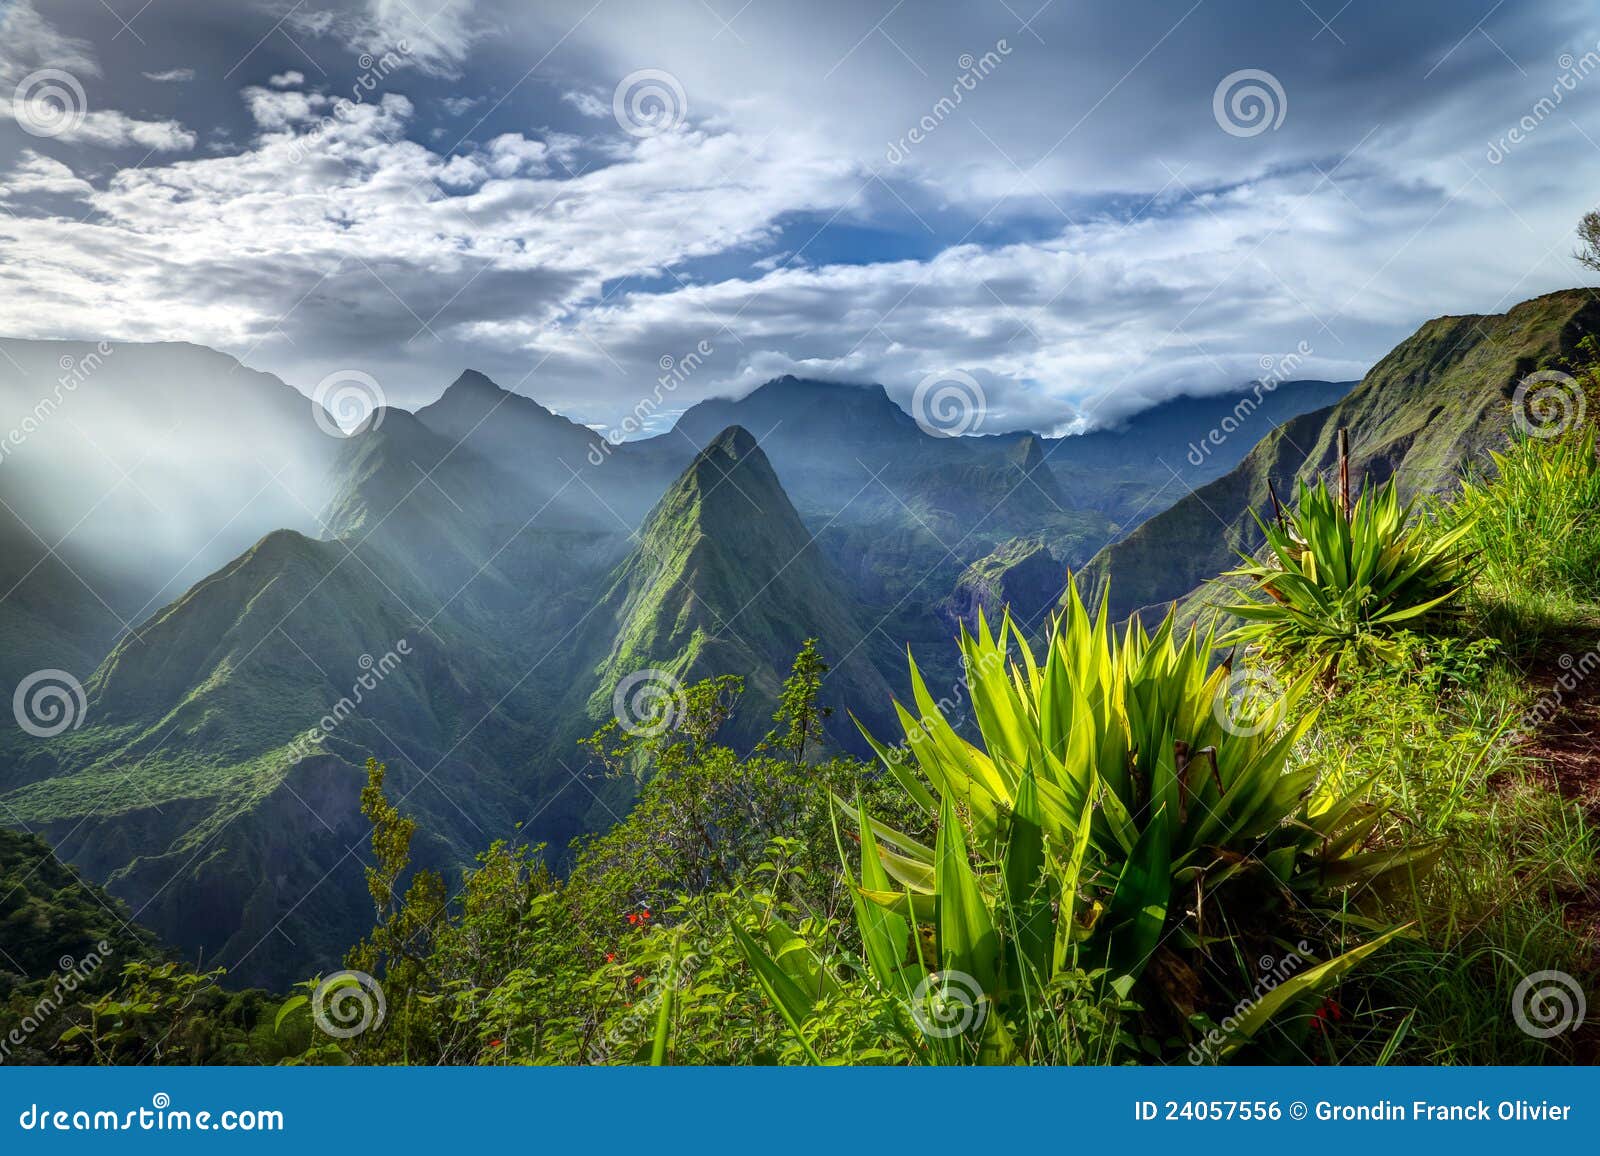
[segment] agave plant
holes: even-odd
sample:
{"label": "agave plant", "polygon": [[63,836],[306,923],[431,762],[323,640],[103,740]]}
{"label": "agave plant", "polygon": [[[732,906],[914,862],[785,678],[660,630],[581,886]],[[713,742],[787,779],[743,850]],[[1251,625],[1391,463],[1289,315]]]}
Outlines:
{"label": "agave plant", "polygon": [[[915,710],[896,704],[907,741],[895,750],[867,735],[887,769],[938,824],[932,847],[839,800],[859,837],[861,876],[851,880],[868,972],[883,991],[905,1003],[937,1062],[1007,1062],[1036,1057],[1040,1015],[1056,982],[1069,973],[1090,973],[1120,996],[1135,990],[1163,943],[1198,950],[1217,947],[1224,921],[1207,916],[1245,878],[1314,904],[1333,891],[1421,863],[1432,848],[1377,854],[1360,850],[1379,818],[1359,785],[1324,782],[1290,764],[1294,746],[1314,720],[1311,711],[1290,722],[1309,686],[1309,675],[1242,710],[1236,693],[1245,679],[1220,663],[1212,637],[1176,636],[1170,614],[1152,637],[1135,619],[1119,637],[1108,628],[1105,607],[1093,618],[1073,590],[1040,658],[1008,617],[996,633],[980,618],[976,637],[963,630],[960,641],[980,743],[963,739],[943,715],[913,660],[909,670]],[[760,980],[802,1040],[815,961],[769,934],[770,953],[747,936],[741,943]],[[1388,935],[1295,976],[1235,1027],[1228,1048],[1244,1043],[1284,1003],[1333,979],[1387,939]]]}
{"label": "agave plant", "polygon": [[1251,598],[1222,608],[1246,622],[1224,641],[1257,645],[1263,650],[1331,676],[1346,653],[1364,651],[1386,662],[1398,656],[1390,637],[1448,606],[1470,578],[1474,562],[1459,543],[1471,530],[1470,521],[1445,529],[1413,516],[1415,508],[1401,503],[1393,478],[1379,490],[1361,495],[1353,504],[1335,497],[1325,482],[1299,485],[1296,508],[1267,523],[1258,518],[1266,538],[1266,557],[1261,562],[1249,557],[1227,577],[1250,580],[1265,598]]}

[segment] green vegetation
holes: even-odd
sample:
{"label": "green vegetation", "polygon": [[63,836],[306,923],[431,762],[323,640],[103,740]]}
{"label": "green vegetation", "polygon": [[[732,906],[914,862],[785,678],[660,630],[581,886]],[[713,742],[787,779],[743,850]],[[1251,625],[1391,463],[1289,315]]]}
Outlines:
{"label": "green vegetation", "polygon": [[[825,750],[819,692],[829,672],[814,639],[803,642],[765,738],[745,756],[719,739],[745,704],[742,679],[720,675],[686,687],[668,726],[603,727],[584,743],[607,776],[637,782],[637,803],[608,833],[579,842],[566,879],[551,874],[535,846],[497,841],[455,882],[412,862],[418,824],[393,806],[383,765],[370,763],[361,809],[371,828],[371,932],[346,955],[346,972],[311,979],[276,1001],[144,955],[126,961],[118,981],[55,1018],[48,1058],[78,1062],[503,1063],[1549,1063],[1593,1058],[1586,1035],[1525,1033],[1512,1013],[1528,975],[1553,970],[1594,985],[1592,906],[1600,844],[1579,790],[1552,780],[1537,743],[1540,648],[1519,656],[1501,635],[1507,575],[1519,576],[1521,610],[1532,612],[1535,581],[1549,585],[1568,634],[1600,619],[1569,546],[1500,527],[1569,524],[1582,542],[1597,518],[1569,497],[1593,471],[1594,429],[1517,443],[1427,526],[1396,521],[1392,488],[1362,497],[1349,516],[1306,494],[1300,508],[1333,528],[1301,531],[1302,556],[1371,531],[1391,573],[1420,572],[1456,537],[1484,556],[1452,616],[1407,615],[1361,661],[1333,665],[1280,645],[1223,661],[1212,638],[1130,623],[1119,631],[1072,596],[1039,650],[1009,619],[962,635],[963,684],[938,697],[912,661],[912,704],[895,707],[905,741],[871,767]],[[972,739],[953,725],[970,711]]]}
{"label": "green vegetation", "polygon": [[1480,610],[1496,632],[1524,650],[1531,651],[1543,637],[1560,632],[1562,625],[1582,618],[1583,609],[1600,599],[1600,525],[1592,514],[1600,505],[1600,467],[1586,426],[1543,445],[1524,438],[1507,453],[1491,453],[1489,470],[1470,475],[1451,513],[1468,531],[1467,544],[1482,563],[1483,573],[1476,592]]}
{"label": "green vegetation", "polygon": [[1230,604],[1223,610],[1246,621],[1229,640],[1258,646],[1267,656],[1324,673],[1336,673],[1342,660],[1393,662],[1398,653],[1391,636],[1405,627],[1415,626],[1453,600],[1471,575],[1471,563],[1458,544],[1473,531],[1474,518],[1461,516],[1454,527],[1441,530],[1415,519],[1413,508],[1402,506],[1394,480],[1351,501],[1334,494],[1325,482],[1300,485],[1296,507],[1261,525],[1267,548],[1264,562],[1249,558],[1225,577],[1250,580],[1260,597]]}
{"label": "green vegetation", "polygon": [[1582,342],[1600,331],[1600,301],[1587,289],[1572,289],[1530,299],[1499,315],[1444,316],[1427,322],[1374,366],[1347,397],[1329,408],[1237,435],[1259,441],[1235,469],[1170,506],[1097,555],[1078,577],[1086,596],[1110,597],[1112,619],[1184,598],[1263,544],[1262,530],[1252,511],[1270,509],[1272,488],[1291,493],[1296,478],[1326,475],[1338,466],[1337,430],[1349,430],[1351,478],[1381,482],[1396,476],[1403,499],[1453,492],[1463,467],[1485,460],[1488,450],[1502,446],[1513,425],[1513,399],[1517,384],[1534,369],[1567,369],[1587,361]]}
{"label": "green vegetation", "polygon": [[[886,997],[910,1003],[920,1025],[942,1022],[940,1005],[960,995],[966,1006],[959,1033],[928,1032],[928,1058],[943,1062],[1070,1062],[1083,1057],[1083,1040],[1063,1035],[1053,1003],[1065,985],[1105,1000],[1131,996],[1152,1014],[1134,1019],[1148,1039],[1203,1016],[1197,1000],[1199,954],[1230,955],[1259,945],[1249,941],[1318,917],[1335,892],[1361,894],[1423,862],[1432,849],[1407,848],[1376,857],[1360,853],[1365,836],[1382,815],[1362,806],[1365,784],[1286,767],[1292,750],[1316,719],[1307,711],[1289,728],[1278,725],[1298,708],[1310,680],[1244,710],[1227,698],[1233,672],[1214,662],[1211,640],[1175,638],[1170,615],[1152,638],[1135,620],[1118,639],[1073,596],[1039,660],[1008,618],[995,636],[981,619],[978,636],[961,639],[981,747],[957,736],[912,663],[917,716],[901,707],[905,748],[875,747],[888,770],[938,828],[932,847],[857,810],[861,865],[855,915],[873,978]],[[1218,1051],[1227,1055],[1250,1041],[1278,1009],[1334,980],[1389,935],[1292,976],[1230,1030]],[[780,982],[786,965],[746,946],[753,967],[798,1033],[805,1034],[809,1006],[800,988]],[[933,927],[932,951],[924,951],[914,929]],[[1180,1018],[1165,1026],[1157,1003],[1170,1003]],[[1088,1054],[1112,1055],[1108,1041]],[[966,990],[952,994],[952,973]]]}
{"label": "green vegetation", "polygon": [[1389,919],[1409,921],[1413,928],[1349,978],[1335,996],[1343,1014],[1320,1035],[1310,1054],[1320,1062],[1374,1063],[1393,1045],[1390,1062],[1437,1064],[1535,1064],[1596,1060],[1592,1037],[1565,1032],[1540,1040],[1519,1029],[1513,1014],[1524,977],[1547,971],[1562,971],[1591,993],[1600,977],[1592,951],[1592,908],[1586,899],[1600,883],[1600,840],[1580,798],[1565,797],[1516,731],[1527,724],[1532,691],[1523,670],[1509,661],[1499,641],[1468,630],[1463,638],[1400,637],[1397,664],[1371,670],[1351,669],[1327,703],[1303,750],[1305,759],[1324,773],[1368,778],[1387,815],[1368,840],[1372,854],[1422,838],[1438,839],[1442,848],[1430,872],[1388,900]]}
{"label": "green vegetation", "polygon": [[[35,842],[0,848],[6,952],[21,952],[6,989],[8,1015],[32,1026],[27,1058],[73,1062],[379,1064],[1554,1063],[1596,1059],[1592,1031],[1524,1031],[1529,976],[1559,972],[1585,992],[1597,983],[1600,767],[1591,737],[1600,702],[1600,472],[1594,427],[1577,418],[1477,457],[1459,494],[1416,497],[1406,458],[1424,439],[1402,388],[1399,439],[1368,429],[1405,467],[1348,502],[1321,484],[1300,489],[1295,508],[1255,525],[1267,550],[1206,592],[1211,606],[1255,585],[1233,639],[1183,629],[1172,612],[1152,631],[1071,589],[1039,639],[1022,616],[977,614],[955,647],[917,648],[903,705],[878,681],[829,671],[830,636],[853,612],[747,434],[718,437],[662,502],[635,552],[604,570],[606,595],[528,611],[545,626],[602,607],[617,630],[579,662],[615,674],[658,657],[683,680],[628,722],[610,721],[581,741],[566,786],[605,817],[558,855],[514,823],[507,767],[491,757],[602,709],[593,682],[565,677],[561,720],[511,716],[490,748],[463,747],[448,772],[496,840],[463,871],[460,827],[412,799],[417,769],[367,760],[364,790],[351,763],[367,740],[356,719],[295,768],[258,763],[219,806],[203,757],[152,753],[140,695],[223,751],[289,735],[231,735],[229,714],[257,712],[270,684],[236,680],[233,656],[274,636],[247,628],[306,579],[359,582],[373,620],[356,628],[327,603],[329,630],[405,629],[407,623],[321,544],[267,540],[245,563],[291,579],[224,623],[230,600],[202,585],[153,630],[204,642],[178,648],[202,683],[128,647],[96,678],[94,707],[110,717],[38,752],[74,773],[18,764],[12,798],[49,823],[67,792],[85,809],[128,754],[150,759],[182,853],[236,840],[229,902],[285,868],[313,883],[321,867],[271,831],[273,802],[343,799],[342,830],[367,834],[366,889],[323,973],[268,993],[228,990],[241,977],[175,964]],[[466,616],[388,675],[397,700],[374,720],[439,752],[477,708],[470,667],[449,683],[422,679],[471,638]],[[1555,294],[1495,321],[1500,336],[1592,392],[1595,346],[1569,340],[1582,306]],[[59,955],[106,951],[111,962],[42,1010],[40,976]],[[1435,340],[1470,331],[1448,324],[1394,364],[1468,374]],[[755,609],[723,636],[715,619],[775,582],[791,614]],[[1018,561],[1045,566],[1041,545],[1008,545],[979,577],[1002,584]],[[847,755],[838,704],[858,713],[872,764]],[[1499,391],[1461,437],[1487,439],[1492,417],[1514,429]],[[775,508],[748,530],[738,508],[751,498]],[[1479,349],[1466,362],[1502,370],[1505,349]],[[792,566],[757,559],[792,548]],[[736,653],[749,677],[718,667]],[[897,720],[901,745],[879,741]]]}
{"label": "green vegetation", "polygon": [[[809,634],[836,664],[820,691],[834,712],[803,744],[867,755],[846,710],[880,727],[892,725],[890,673],[902,669],[902,645],[915,645],[930,679],[957,682],[950,615],[1008,602],[1038,628],[1061,589],[1064,564],[1079,564],[1113,535],[1113,523],[1151,510],[1153,454],[1180,461],[1192,424],[1213,424],[1234,402],[1221,398],[1175,400],[1117,433],[1054,441],[1032,435],[931,438],[880,389],[784,380],[738,401],[694,405],[683,431],[590,454],[596,435],[469,371],[439,401],[412,414],[396,408],[365,435],[335,442],[312,429],[309,450],[335,450],[323,541],[284,529],[269,533],[186,591],[126,588],[118,567],[73,554],[76,532],[57,559],[16,518],[0,509],[0,662],[10,687],[34,670],[64,668],[85,684],[83,725],[47,739],[0,727],[0,811],[7,821],[73,837],[68,850],[87,877],[104,881],[185,958],[228,961],[231,983],[287,988],[313,960],[335,960],[369,925],[358,868],[346,855],[366,825],[356,803],[368,757],[388,759],[390,796],[418,825],[416,860],[451,876],[521,817],[556,871],[569,871],[573,836],[608,829],[635,803],[636,780],[571,765],[576,741],[611,713],[618,682],[645,669],[688,683],[732,671],[745,678],[744,708],[729,718],[722,742],[745,753],[763,735],[790,660]],[[0,478],[14,511],[55,487],[28,485],[19,460]],[[1313,383],[1272,398],[1285,415],[1340,391]],[[132,633],[90,589],[133,612],[148,596],[157,610]],[[363,661],[382,663],[402,639],[411,649],[379,684]],[[135,401],[160,373],[94,395]],[[309,742],[306,733],[331,716],[339,725]]]}

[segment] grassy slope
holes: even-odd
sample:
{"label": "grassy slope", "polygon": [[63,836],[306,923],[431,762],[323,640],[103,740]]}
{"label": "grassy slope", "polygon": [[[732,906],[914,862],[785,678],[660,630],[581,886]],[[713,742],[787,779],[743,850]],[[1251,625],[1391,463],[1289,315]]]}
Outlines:
{"label": "grassy slope", "polygon": [[[287,914],[286,933],[309,952],[342,950],[369,914],[359,900],[359,860],[344,853],[365,831],[355,804],[367,755],[393,760],[400,790],[413,788],[428,769],[436,786],[420,789],[408,804],[464,858],[482,842],[484,829],[508,829],[521,810],[520,767],[492,752],[538,741],[500,718],[457,749],[457,738],[488,713],[491,700],[457,658],[485,649],[443,621],[432,634],[339,542],[317,542],[283,530],[269,536],[118,645],[87,685],[86,725],[47,743],[18,736],[8,741],[4,803],[13,818],[39,827],[62,851],[121,896],[170,942],[232,964]],[[404,639],[413,652],[364,695],[360,711],[310,751],[293,752],[289,744],[353,692],[358,679]],[[270,980],[284,941],[276,939],[241,972],[246,981]],[[337,866],[348,876],[320,883]]]}
{"label": "grassy slope", "polygon": [[[47,742],[12,733],[0,760],[0,799],[16,819],[36,826],[180,948],[236,967],[239,981],[275,983],[304,970],[307,958],[331,965],[369,919],[360,873],[364,825],[355,805],[367,756],[390,763],[390,782],[433,843],[420,849],[424,861],[461,863],[532,812],[539,820],[522,834],[560,847],[586,825],[611,822],[572,781],[576,740],[609,713],[617,679],[647,665],[691,678],[736,671],[748,678],[751,734],[762,725],[801,640],[816,633],[840,665],[828,688],[837,700],[888,705],[889,691],[869,660],[895,661],[875,651],[841,586],[747,434],[720,439],[662,500],[633,556],[598,587],[583,578],[606,553],[589,532],[571,531],[497,539],[499,527],[451,519],[427,486],[384,505],[410,477],[393,478],[383,445],[427,446],[434,436],[396,417],[355,453],[339,517],[352,540],[315,541],[289,531],[275,533],[192,589],[116,647],[88,682],[86,725]],[[306,753],[289,745],[351,693],[366,664],[395,649],[402,638],[412,651],[334,732]],[[398,560],[399,541],[377,535],[352,558],[349,547],[384,520],[413,520],[420,552]],[[455,574],[442,581],[430,551],[445,551],[456,566],[488,563],[489,580],[460,594]],[[428,526],[462,536],[439,541]]]}
{"label": "grassy slope", "polygon": [[1569,290],[1532,299],[1501,315],[1445,317],[1430,321],[1383,359],[1343,401],[1327,409],[1291,420],[1263,439],[1233,471],[1193,493],[1096,556],[1079,578],[1084,589],[1098,597],[1109,593],[1114,616],[1175,601],[1233,564],[1239,553],[1259,546],[1259,533],[1249,510],[1269,508],[1268,479],[1282,496],[1292,492],[1293,478],[1329,469],[1337,460],[1336,433],[1341,426],[1350,430],[1354,474],[1381,481],[1397,471],[1406,492],[1439,491],[1451,488],[1459,462],[1503,441],[1511,429],[1509,401],[1517,380],[1549,359],[1570,354],[1583,336],[1600,331],[1600,306],[1587,291]]}
{"label": "grassy slope", "polygon": [[634,553],[617,568],[600,603],[599,614],[615,628],[606,632],[585,714],[595,719],[611,712],[611,688],[634,671],[655,666],[687,679],[722,673],[742,673],[747,681],[747,715],[759,718],[761,703],[772,703],[793,656],[807,636],[820,637],[825,654],[841,664],[829,681],[830,694],[852,702],[887,702],[888,690],[868,659],[879,657],[838,577],[804,527],[764,455],[747,432],[735,426],[711,442],[648,517]]}

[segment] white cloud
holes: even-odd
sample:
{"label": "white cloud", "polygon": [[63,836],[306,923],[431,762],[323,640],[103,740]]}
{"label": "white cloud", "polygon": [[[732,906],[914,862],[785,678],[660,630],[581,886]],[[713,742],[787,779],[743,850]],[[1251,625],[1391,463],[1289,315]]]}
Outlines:
{"label": "white cloud", "polygon": [[288,70],[271,76],[268,82],[271,87],[279,89],[296,88],[303,86],[306,78],[302,72],[295,70]]}
{"label": "white cloud", "polygon": [[[1492,197],[1370,186],[1363,216],[1346,213],[1345,195],[1314,173],[1287,175],[1152,212],[1134,221],[1104,218],[1062,228],[1054,237],[995,246],[960,244],[926,259],[803,268],[792,261],[752,280],[737,278],[654,291],[621,292],[584,312],[580,325],[529,328],[507,323],[479,328],[479,340],[522,344],[544,362],[542,396],[566,406],[597,392],[595,380],[648,381],[652,362],[709,340],[719,352],[678,400],[745,391],[783,372],[843,381],[882,381],[904,402],[925,373],[963,368],[982,379],[991,402],[988,430],[1054,427],[1076,412],[1110,423],[1179,391],[1208,392],[1256,378],[1265,359],[1302,351],[1296,376],[1353,379],[1426,316],[1446,311],[1427,271],[1473,247],[1473,237],[1505,227],[1505,209]],[[1569,283],[1564,248],[1582,193],[1551,207],[1516,243],[1478,253],[1449,285],[1450,311],[1499,311],[1530,295]]]}
{"label": "white cloud", "polygon": [[[90,194],[87,218],[0,219],[0,259],[10,291],[0,295],[0,332],[45,336],[69,331],[190,340],[217,346],[314,381],[322,357],[341,365],[385,356],[417,401],[436,391],[449,366],[459,368],[480,327],[510,326],[519,333],[568,324],[614,278],[657,275],[674,264],[766,240],[775,218],[792,211],[819,211],[846,198],[858,183],[845,168],[791,157],[775,141],[763,152],[732,136],[688,132],[639,144],[627,160],[574,175],[547,162],[571,142],[505,134],[446,158],[405,137],[414,110],[409,99],[391,92],[375,103],[339,106],[323,95],[252,87],[242,95],[261,133],[243,152],[122,170]],[[516,340],[485,351],[502,366],[526,344]],[[41,312],[41,299],[63,307]]]}
{"label": "white cloud", "polygon": [[32,150],[24,149],[17,165],[0,182],[0,202],[12,202],[16,197],[32,194],[60,195],[86,199],[93,191],[92,186],[75,175],[67,165],[56,159],[42,156]]}
{"label": "white cloud", "polygon": [[137,146],[155,152],[180,152],[192,150],[197,140],[196,134],[174,120],[151,121],[138,119],[116,110],[85,110],[75,96],[62,96],[60,89],[49,95],[39,95],[35,89],[28,95],[18,94],[8,103],[0,101],[0,117],[13,119],[24,125],[48,126],[34,133],[69,143],[79,143],[109,147]]}
{"label": "white cloud", "polygon": [[158,72],[143,72],[144,79],[159,83],[185,83],[193,80],[195,76],[195,70],[191,68],[175,68]]}
{"label": "white cloud", "polygon": [[587,117],[603,119],[612,116],[611,105],[590,92],[582,91],[567,91],[562,94],[561,99],[564,103],[570,104],[581,114]]}
{"label": "white cloud", "polygon": [[53,137],[61,141],[113,147],[135,146],[158,152],[188,151],[193,148],[197,137],[175,120],[143,120],[113,109],[91,108],[82,80],[101,75],[91,44],[83,39],[64,34],[38,14],[30,0],[19,0],[0,15],[0,43],[6,46],[0,54],[0,86],[13,91],[0,95],[0,119],[12,119],[24,125],[47,126],[45,132],[35,128],[34,135]]}
{"label": "white cloud", "polygon": [[[114,174],[27,159],[1,174],[6,196],[33,215],[0,219],[0,333],[177,338],[213,344],[304,384],[352,363],[377,374],[396,403],[425,402],[466,363],[582,419],[608,425],[658,374],[657,361],[709,341],[717,351],[677,399],[741,391],[781,372],[885,383],[901,397],[928,371],[962,367],[985,383],[992,425],[1051,426],[1086,408],[1110,420],[1176,391],[1231,387],[1306,342],[1305,374],[1353,377],[1431,314],[1494,310],[1576,279],[1568,261],[1573,220],[1589,205],[1600,164],[1576,127],[1600,100],[1600,80],[1590,80],[1500,166],[1486,163],[1483,148],[1528,110],[1538,61],[1570,45],[1532,15],[1491,31],[1533,78],[1525,81],[1492,47],[1469,39],[1426,81],[1389,63],[1438,60],[1450,11],[1420,40],[1377,22],[1347,31],[1360,74],[1332,38],[1279,62],[1306,38],[1302,14],[1267,6],[1243,30],[1199,12],[1163,41],[1164,25],[1047,10],[999,66],[900,166],[885,162],[882,149],[947,91],[960,51],[978,52],[1015,31],[1006,12],[951,7],[938,22],[896,13],[877,37],[858,7],[817,0],[837,20],[756,5],[723,31],[708,15],[661,21],[631,0],[615,0],[587,23],[588,1],[516,10],[485,0],[439,22],[447,35],[360,105],[271,83],[242,92],[256,135],[222,155],[169,160]],[[1292,104],[1283,130],[1254,139],[1233,138],[1211,121],[1210,90],[1223,71],[1255,62],[1279,68]],[[622,75],[659,66],[682,81],[690,116],[679,132],[635,140],[610,123],[609,91]],[[366,50],[401,39],[404,11],[362,3],[313,17],[322,35]],[[450,112],[495,103],[488,139],[418,144],[412,97]],[[586,140],[539,129],[558,99],[596,120]],[[27,194],[80,197],[88,213],[46,217]],[[494,51],[465,55],[498,20]],[[460,71],[451,87],[417,75]],[[522,73],[561,43],[536,77]]]}
{"label": "white cloud", "polygon": [[524,173],[540,174],[548,171],[548,147],[542,142],[525,138],[519,134],[505,133],[491,139],[488,148],[488,169],[495,177],[508,178]]}
{"label": "white cloud", "polygon": [[309,10],[295,4],[283,17],[285,25],[301,35],[340,38],[349,50],[363,57],[383,57],[388,54],[428,75],[456,77],[472,46],[494,27],[474,16],[472,0],[368,0],[345,11]]}
{"label": "white cloud", "polygon": [[100,72],[89,41],[63,34],[40,16],[31,0],[15,0],[0,15],[0,41],[5,47],[0,53],[0,85],[12,87],[34,70],[47,67],[66,71],[79,76],[98,76]]}

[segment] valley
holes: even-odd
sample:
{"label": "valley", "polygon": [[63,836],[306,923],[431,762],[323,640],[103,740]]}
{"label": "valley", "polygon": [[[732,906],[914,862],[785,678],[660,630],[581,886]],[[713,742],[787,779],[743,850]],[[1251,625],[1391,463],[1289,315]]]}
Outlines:
{"label": "valley", "polygon": [[[14,685],[35,670],[66,670],[83,684],[86,708],[69,731],[44,739],[13,728],[0,741],[0,800],[9,823],[35,833],[126,903],[133,919],[195,959],[221,963],[239,983],[278,985],[314,966],[331,966],[367,920],[357,796],[366,759],[387,761],[402,805],[422,826],[418,864],[453,870],[495,837],[534,841],[560,866],[574,837],[610,828],[631,806],[632,787],[600,773],[576,743],[613,713],[613,690],[636,671],[673,686],[724,672],[745,678],[748,707],[733,736],[747,747],[759,738],[793,654],[812,636],[833,665],[823,693],[837,750],[867,753],[848,712],[875,726],[889,721],[908,643],[941,687],[962,681],[947,644],[959,620],[1018,596],[1009,570],[1026,565],[1029,615],[1039,627],[1072,569],[1228,460],[1186,461],[1188,431],[1221,421],[1237,404],[1232,395],[1172,400],[1116,431],[1050,439],[1026,433],[950,439],[925,432],[879,388],[779,378],[741,399],[693,404],[669,432],[595,453],[596,434],[469,370],[417,412],[382,408],[354,437],[329,437],[311,406],[281,383],[194,347],[109,346],[58,421],[45,422],[0,473],[0,496],[9,512],[4,676]],[[169,453],[60,486],[95,432],[138,450],[186,395],[228,390],[184,418],[202,443],[221,450],[250,428],[253,465],[240,477],[215,472],[215,454]],[[49,343],[5,343],[25,373],[0,379],[14,400],[46,387],[60,357]],[[1289,382],[1268,396],[1262,424],[1346,391],[1347,385]],[[156,511],[178,534],[126,539]],[[373,663],[405,649],[380,682],[361,690]],[[147,419],[136,406],[158,380],[161,400]],[[29,500],[54,491],[48,519]]]}

